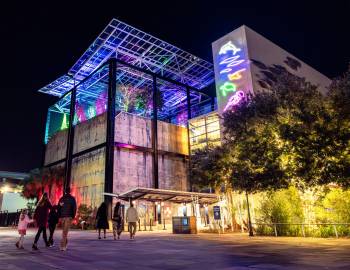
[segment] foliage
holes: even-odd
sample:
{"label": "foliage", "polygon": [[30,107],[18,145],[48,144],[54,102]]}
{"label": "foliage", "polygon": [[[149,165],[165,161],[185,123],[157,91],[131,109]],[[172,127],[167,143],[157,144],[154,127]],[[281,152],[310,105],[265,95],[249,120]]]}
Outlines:
{"label": "foliage", "polygon": [[221,185],[229,180],[227,176],[231,173],[230,159],[231,157],[229,153],[225,148],[221,147],[217,147],[213,148],[210,147],[202,149],[196,151],[195,155],[192,156],[191,163],[191,181],[197,186],[201,188],[210,186],[215,189],[221,188]]}
{"label": "foliage", "polygon": [[[49,196],[54,195],[58,192],[63,188],[64,171],[63,167],[55,167],[53,168],[47,168],[35,169],[30,172],[28,178],[24,179],[23,183],[23,187],[22,196],[27,199],[35,199],[39,198],[44,191],[49,191]],[[54,185],[56,190],[53,191],[51,190]]]}
{"label": "foliage", "polygon": [[[350,187],[350,119],[348,99],[344,101],[341,97],[348,97],[350,90],[350,70],[342,78],[334,80],[330,88],[329,94],[324,96],[319,92],[318,88],[305,80],[292,74],[283,67],[275,65],[270,67],[264,66],[264,73],[266,77],[261,79],[264,88],[223,115],[224,131],[224,141],[221,148],[207,149],[196,153],[194,159],[194,183],[221,186],[230,182],[234,190],[253,192],[286,188],[290,185],[295,185],[302,189],[333,183],[343,187]],[[200,161],[201,156],[205,157],[206,161]]]}
{"label": "foliage", "polygon": [[[129,86],[124,86],[120,85],[117,89],[118,89],[116,96],[117,108],[122,111],[131,113],[135,113],[142,116],[149,116],[152,114],[153,104],[153,93],[152,89],[131,87]],[[157,102],[158,104],[158,109],[161,110],[164,104],[163,96],[161,92],[158,92]]]}
{"label": "foliage", "polygon": [[[303,208],[302,201],[299,194],[297,189],[292,186],[287,189],[276,191],[271,191],[266,194],[265,195],[262,200],[259,209],[258,209],[260,216],[258,223],[302,223],[304,220]],[[297,234],[301,227],[291,227],[286,224],[278,224],[276,228],[278,235],[293,235]],[[256,229],[259,230],[265,229],[261,226]]]}
{"label": "foliage", "polygon": [[342,190],[338,188],[332,188],[327,192],[325,196],[319,199],[316,209],[316,218],[318,222],[327,223],[350,223],[350,190]]}
{"label": "foliage", "polygon": [[[93,223],[93,219],[92,216],[93,210],[91,206],[87,206],[86,204],[80,204],[78,208],[77,215],[76,220],[77,218],[77,226],[83,228],[92,228]],[[82,226],[82,221],[84,224],[84,226]]]}

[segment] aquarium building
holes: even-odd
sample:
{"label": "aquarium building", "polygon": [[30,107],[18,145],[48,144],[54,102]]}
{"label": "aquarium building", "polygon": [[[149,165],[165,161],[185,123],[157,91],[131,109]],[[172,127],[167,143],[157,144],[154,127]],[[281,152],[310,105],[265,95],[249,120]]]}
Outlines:
{"label": "aquarium building", "polygon": [[[193,204],[203,206],[216,202],[217,198],[214,194],[193,192],[189,175],[191,153],[210,144],[220,144],[221,140],[219,115],[236,105],[249,94],[264,88],[269,65],[279,65],[299,76],[304,76],[311,82],[320,86],[321,91],[325,91],[329,79],[246,26],[241,27],[212,43],[213,64],[118,20],[113,19],[68,72],[38,91],[60,98],[48,109],[45,133],[45,153],[44,166],[50,168],[63,168],[65,173],[64,188],[70,187],[78,202],[96,207],[103,201],[112,202],[112,198],[126,200],[140,200],[139,208],[150,215],[149,209],[156,208],[154,219],[168,218],[173,215],[194,214]],[[216,88],[216,97],[209,96],[206,89],[211,86]],[[163,206],[161,214],[159,206]]]}

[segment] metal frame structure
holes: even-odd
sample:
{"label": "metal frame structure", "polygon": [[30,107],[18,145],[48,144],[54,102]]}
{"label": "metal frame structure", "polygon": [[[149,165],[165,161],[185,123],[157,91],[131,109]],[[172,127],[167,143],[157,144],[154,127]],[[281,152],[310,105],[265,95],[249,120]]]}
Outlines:
{"label": "metal frame structure", "polygon": [[[210,100],[208,96],[198,91],[214,82],[213,65],[178,48],[117,20],[113,19],[88,49],[72,67],[67,75],[61,77],[38,91],[60,97],[60,100],[50,107],[49,111],[64,113],[69,113],[68,137],[66,153],[66,158],[58,162],[64,161],[66,175],[65,186],[66,190],[70,185],[72,158],[82,153],[73,154],[74,126],[77,122],[74,118],[77,99],[87,103],[96,98],[98,89],[108,86],[107,107],[107,113],[106,142],[97,147],[106,147],[105,178],[105,193],[113,193],[113,177],[114,149],[115,145],[114,138],[114,120],[116,112],[116,93],[119,85],[132,85],[137,87],[151,89],[153,93],[152,130],[153,178],[153,186],[158,189],[158,174],[157,119],[168,119],[181,111],[186,112],[187,124],[193,113],[193,105],[197,105]],[[158,110],[157,97],[160,92],[163,96],[165,109]],[[89,149],[83,151],[84,154],[96,150],[97,145]],[[105,197],[106,201],[110,203],[110,197]],[[46,129],[46,138],[49,133]]]}

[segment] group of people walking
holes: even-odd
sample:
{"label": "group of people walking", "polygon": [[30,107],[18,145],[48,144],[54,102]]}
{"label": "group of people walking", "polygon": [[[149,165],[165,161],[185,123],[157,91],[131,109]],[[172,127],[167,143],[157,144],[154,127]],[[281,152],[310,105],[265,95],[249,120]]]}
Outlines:
{"label": "group of people walking", "polygon": [[[60,245],[60,250],[65,251],[67,248],[68,239],[67,241],[68,233],[69,229],[74,218],[76,214],[76,201],[74,197],[70,194],[70,190],[68,188],[64,195],[60,199],[57,205],[52,205],[48,197],[47,193],[44,193],[38,203],[35,210],[33,219],[30,219],[28,215],[27,210],[23,210],[20,215],[18,225],[18,232],[20,236],[19,240],[16,243],[16,248],[23,249],[24,236],[26,235],[26,231],[29,224],[34,222],[38,225],[38,230],[35,236],[34,241],[32,247],[33,250],[38,250],[37,244],[39,239],[42,233],[46,247],[50,247],[54,246],[54,242],[53,237],[56,227],[56,226],[60,218],[62,225],[62,239]],[[50,235],[48,239],[46,230],[48,224],[48,226]]]}
{"label": "group of people walking", "polygon": [[[37,243],[42,233],[46,247],[50,247],[54,246],[53,236],[57,225],[60,219],[62,227],[62,237],[60,245],[60,250],[64,252],[67,248],[68,240],[68,234],[72,221],[75,217],[77,208],[75,198],[70,194],[70,190],[68,188],[64,194],[60,199],[57,205],[52,205],[48,197],[47,193],[44,193],[37,204],[34,214],[33,219],[29,218],[27,210],[23,210],[20,215],[18,223],[18,232],[20,236],[18,241],[16,243],[16,247],[23,250],[24,235],[25,237],[28,224],[35,222],[38,226],[38,230],[35,236],[32,248],[34,250],[38,250]],[[114,208],[112,218],[114,240],[120,239],[120,237],[124,227],[124,221],[123,208],[120,202],[117,202]],[[98,230],[98,239],[101,239],[101,231],[103,231],[103,237],[106,238],[106,230],[109,229],[108,218],[108,206],[103,202],[98,209],[96,216],[96,227]],[[139,219],[137,211],[132,202],[126,213],[125,217],[128,224],[128,230],[130,234],[130,239],[134,239],[136,233],[137,223]],[[49,238],[47,238],[46,228],[49,227]]]}
{"label": "group of people walking", "polygon": [[[114,240],[120,239],[120,236],[123,230],[124,220],[121,202],[117,202],[114,208],[112,217],[113,231]],[[98,230],[98,239],[101,239],[101,229],[103,231],[104,240],[106,237],[106,231],[109,227],[108,220],[108,212],[106,203],[103,202],[98,209],[96,216],[96,226]],[[130,239],[134,239],[136,232],[136,225],[139,219],[137,211],[132,202],[126,212],[126,221],[128,224],[128,230],[130,235]]]}

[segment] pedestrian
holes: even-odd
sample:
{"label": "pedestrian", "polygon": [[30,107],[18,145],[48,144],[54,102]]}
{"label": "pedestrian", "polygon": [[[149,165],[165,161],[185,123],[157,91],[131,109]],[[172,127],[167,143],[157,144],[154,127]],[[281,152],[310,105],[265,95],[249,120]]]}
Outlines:
{"label": "pedestrian", "polygon": [[113,233],[114,239],[115,241],[117,236],[119,241],[120,237],[120,236],[123,230],[123,224],[124,224],[123,220],[121,203],[119,202],[117,202],[114,209],[113,214],[113,219],[112,217],[113,225]]}
{"label": "pedestrian", "polygon": [[46,229],[47,225],[49,211],[52,207],[52,206],[48,198],[48,197],[47,193],[44,193],[39,201],[35,210],[34,217],[35,222],[36,222],[38,227],[38,231],[35,237],[34,244],[33,242],[32,249],[34,250],[38,250],[37,243],[40,237],[41,233],[43,233],[43,237],[46,247],[50,246],[47,239]]}
{"label": "pedestrian", "polygon": [[100,206],[97,211],[96,217],[98,233],[98,239],[101,239],[101,231],[103,228],[104,235],[104,239],[106,239],[106,228],[107,230],[109,226],[108,225],[107,210],[107,206],[105,202],[102,202]]}
{"label": "pedestrian", "polygon": [[24,237],[26,234],[27,227],[29,223],[33,223],[34,221],[34,220],[29,218],[28,215],[27,210],[23,209],[21,212],[18,223],[18,232],[20,236],[19,240],[15,244],[18,249],[24,249],[23,245],[24,239]]}
{"label": "pedestrian", "polygon": [[56,228],[56,226],[59,220],[58,207],[57,205],[54,205],[50,211],[48,218],[48,222],[49,232],[50,234],[48,242],[51,247],[54,246],[53,236]]}
{"label": "pedestrian", "polygon": [[68,239],[68,235],[69,229],[73,219],[75,218],[76,212],[76,201],[74,197],[70,194],[70,187],[66,188],[65,194],[60,198],[58,205],[58,210],[62,226],[62,239],[60,245],[60,250],[62,251],[66,251],[67,249]]}
{"label": "pedestrian", "polygon": [[135,238],[136,230],[136,224],[138,221],[139,220],[138,213],[133,204],[133,202],[131,202],[129,207],[126,213],[126,220],[128,223],[128,228],[130,235],[130,239],[134,239]]}

